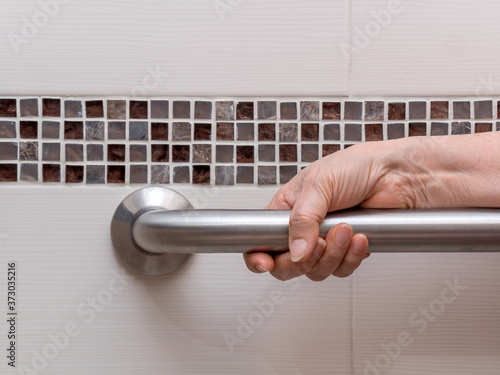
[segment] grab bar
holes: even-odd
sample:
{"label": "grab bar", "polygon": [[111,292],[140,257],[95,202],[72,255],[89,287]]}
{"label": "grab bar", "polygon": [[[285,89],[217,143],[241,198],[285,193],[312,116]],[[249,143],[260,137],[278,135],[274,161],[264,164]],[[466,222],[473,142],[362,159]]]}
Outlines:
{"label": "grab bar", "polygon": [[[287,247],[290,211],[270,210],[194,210],[186,198],[172,190],[161,187],[147,187],[132,193],[117,208],[111,224],[111,238],[118,257],[135,270],[148,275],[163,275],[177,270],[187,262],[193,253],[242,253],[256,250],[270,252],[285,251]],[[443,209],[421,210],[376,210],[356,209],[329,213],[320,226],[320,236],[324,237],[329,230],[339,223],[346,222],[352,226],[354,233],[363,233],[368,237],[371,252],[500,252],[500,209]]]}

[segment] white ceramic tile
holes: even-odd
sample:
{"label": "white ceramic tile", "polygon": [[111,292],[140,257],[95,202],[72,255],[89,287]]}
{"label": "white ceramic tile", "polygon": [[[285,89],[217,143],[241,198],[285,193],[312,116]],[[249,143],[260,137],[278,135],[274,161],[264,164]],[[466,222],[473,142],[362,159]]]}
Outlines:
{"label": "white ceramic tile", "polygon": [[[348,83],[348,64],[335,46],[348,40],[348,0],[264,0],[242,1],[219,0],[167,1],[147,0],[139,2],[126,0],[99,1],[71,0],[52,8],[50,17],[37,0],[7,1],[2,2],[2,22],[0,26],[2,61],[0,94],[83,95],[117,95],[121,96],[186,95],[214,96],[219,95],[346,95]],[[34,21],[41,26],[24,26]],[[55,3],[47,0],[42,3]]]}
{"label": "white ceramic tile", "polygon": [[[108,374],[271,374],[345,374],[350,371],[351,361],[350,351],[351,313],[349,281],[332,279],[320,285],[303,279],[282,284],[268,275],[255,275],[246,269],[240,255],[200,255],[176,273],[167,277],[153,278],[141,277],[124,270],[114,256],[109,237],[110,220],[118,203],[134,188],[81,188],[32,186],[28,187],[3,187],[0,196],[1,271],[6,278],[8,261],[17,261],[18,277],[18,364],[33,368],[32,359],[45,348],[50,358],[41,373],[60,374],[87,374],[90,370]],[[271,198],[276,189],[252,189],[227,190],[207,203],[197,202],[197,208],[261,208]],[[51,340],[49,335],[59,335],[69,321],[78,324],[79,333],[54,354],[50,350]],[[122,290],[111,293],[112,300],[104,306],[100,302],[92,308],[88,299],[106,298],[106,290],[116,277],[116,273],[136,277],[123,282]],[[251,319],[255,326],[251,332],[243,332],[240,340],[230,350],[224,338],[238,335],[240,321]],[[204,189],[187,188],[179,190],[192,201],[203,195]],[[269,305],[272,293],[279,293],[280,304]],[[2,374],[18,374],[2,363]],[[0,290],[1,301],[6,301],[6,283]],[[2,314],[1,332],[7,333],[7,323]],[[267,313],[259,315],[259,303]],[[34,365],[45,366],[40,358]],[[118,278],[114,287],[121,286]]]}
{"label": "white ceramic tile", "polygon": [[441,374],[497,374],[500,367],[500,276],[500,254],[373,254],[358,271],[354,279],[353,329],[354,367],[354,374],[436,375]]}
{"label": "white ceramic tile", "polygon": [[[497,95],[500,91],[500,77],[498,69],[500,61],[500,55],[495,36],[499,34],[500,28],[497,18],[500,8],[500,3],[486,0],[472,1],[437,0],[416,1],[406,0],[352,0],[352,7],[352,78],[351,95],[399,95],[406,96],[417,95],[421,96],[438,95]],[[394,12],[387,16],[390,4],[399,4]]]}

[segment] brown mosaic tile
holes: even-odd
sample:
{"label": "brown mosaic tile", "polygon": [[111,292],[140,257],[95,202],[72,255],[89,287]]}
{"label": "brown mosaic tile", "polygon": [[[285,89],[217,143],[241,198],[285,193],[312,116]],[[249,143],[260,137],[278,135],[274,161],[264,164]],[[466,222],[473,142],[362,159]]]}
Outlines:
{"label": "brown mosaic tile", "polygon": [[240,141],[253,141],[254,139],[254,124],[252,123],[238,123],[237,126],[237,140]]}
{"label": "brown mosaic tile", "polygon": [[365,124],[365,138],[366,142],[376,141],[380,141],[383,140],[383,125],[381,124]]}
{"label": "brown mosaic tile", "polygon": [[490,132],[492,131],[492,123],[476,123],[475,126],[475,133],[479,133]]}
{"label": "brown mosaic tile", "polygon": [[20,121],[20,137],[26,139],[36,139],[38,136],[38,122],[36,121]]}
{"label": "brown mosaic tile", "polygon": [[215,184],[218,185],[234,185],[234,166],[216,166],[215,169]]}
{"label": "brown mosaic tile", "polygon": [[451,127],[451,135],[467,134],[471,134],[471,127],[472,127],[470,122],[452,122]]}
{"label": "brown mosaic tile", "polygon": [[73,166],[69,165],[67,166],[66,167],[66,183],[82,183],[84,178],[84,166]]}
{"label": "brown mosaic tile", "polygon": [[175,162],[189,162],[190,158],[190,146],[188,145],[173,145],[172,148],[172,161]]}
{"label": "brown mosaic tile", "polygon": [[306,141],[318,141],[319,139],[319,124],[315,123],[303,123],[301,126],[301,140]]}
{"label": "brown mosaic tile", "polygon": [[431,136],[437,136],[448,135],[448,131],[449,125],[448,123],[436,122],[432,122],[431,125]]}
{"label": "brown mosaic tile", "polygon": [[61,103],[60,99],[50,98],[43,98],[42,101],[42,112],[43,116],[50,117],[60,117],[61,113]]}
{"label": "brown mosaic tile", "polygon": [[170,182],[170,169],[168,165],[153,165],[151,168],[151,183],[154,184],[169,184]]}
{"label": "brown mosaic tile", "polygon": [[173,118],[180,119],[189,119],[191,116],[191,108],[190,110],[191,103],[188,101],[173,101]]}
{"label": "brown mosaic tile", "polygon": [[449,105],[448,101],[432,101],[431,104],[431,119],[448,119],[449,113]]}
{"label": "brown mosaic tile", "polygon": [[232,145],[216,145],[216,162],[219,163],[232,163],[234,160],[234,146]]}
{"label": "brown mosaic tile", "polygon": [[211,179],[210,172],[210,166],[208,165],[194,165],[193,168],[193,184],[210,184]]}
{"label": "brown mosaic tile", "polygon": [[296,123],[280,123],[279,126],[279,141],[282,142],[297,142],[298,140],[298,124]]}
{"label": "brown mosaic tile", "polygon": [[17,108],[16,99],[0,99],[0,117],[16,117],[17,115]]}
{"label": "brown mosaic tile", "polygon": [[83,161],[83,145],[81,144],[66,144],[65,147],[65,160],[68,162],[79,162]]}
{"label": "brown mosaic tile", "polygon": [[427,128],[427,124],[424,122],[414,122],[409,124],[409,135],[410,137],[419,136],[426,136]]}
{"label": "brown mosaic tile", "polygon": [[154,140],[162,140],[164,141],[168,140],[168,123],[154,122],[151,125],[151,139]]}
{"label": "brown mosaic tile", "polygon": [[318,160],[319,156],[319,148],[318,144],[302,144],[301,147],[301,158],[302,162],[307,162],[309,163]]}
{"label": "brown mosaic tile", "polygon": [[322,115],[323,120],[340,120],[341,118],[341,103],[339,102],[323,102],[322,111],[323,109],[323,117]]}
{"label": "brown mosaic tile", "polygon": [[38,142],[34,142],[32,141],[30,142],[20,142],[19,145],[19,160],[24,161],[38,161],[39,159],[38,153],[39,151]]}
{"label": "brown mosaic tile", "polygon": [[86,168],[86,180],[87,184],[104,184],[105,182],[105,166],[103,165],[87,165]]}
{"label": "brown mosaic tile", "polygon": [[20,180],[23,181],[27,181],[34,182],[38,181],[38,164],[30,163],[23,163],[22,165],[21,163],[20,174]]}
{"label": "brown mosaic tile", "polygon": [[239,120],[253,120],[254,118],[254,103],[252,102],[240,102],[237,104],[236,111],[236,119]]}
{"label": "brown mosaic tile", "polygon": [[87,147],[87,161],[104,161],[103,145],[99,144],[88,144]]}
{"label": "brown mosaic tile", "polygon": [[277,182],[276,170],[276,166],[259,166],[258,169],[258,184],[261,185],[275,185]]}
{"label": "brown mosaic tile", "polygon": [[258,125],[258,140],[261,141],[275,141],[276,139],[276,125],[273,123],[262,123]]}
{"label": "brown mosaic tile", "polygon": [[130,161],[133,162],[143,162],[147,161],[147,149],[146,145],[142,145],[132,144],[134,145],[130,145],[129,152]]}
{"label": "brown mosaic tile", "polygon": [[301,115],[300,117],[302,121],[318,121],[319,119],[319,104],[321,104],[317,101],[301,101],[300,103]]}
{"label": "brown mosaic tile", "polygon": [[254,161],[254,146],[237,146],[236,151],[236,159],[237,163],[253,163]]}
{"label": "brown mosaic tile", "polygon": [[18,144],[15,142],[0,142],[0,161],[9,161],[7,160],[17,161],[18,159]]}
{"label": "brown mosaic tile", "polygon": [[126,101],[124,100],[107,100],[107,118],[110,119],[126,119]]}
{"label": "brown mosaic tile", "polygon": [[129,104],[130,118],[133,119],[147,119],[148,117],[148,103],[147,101],[143,101],[131,100]]}
{"label": "brown mosaic tile", "polygon": [[324,140],[335,140],[339,141],[341,137],[340,128],[340,124],[325,124],[324,127]]}
{"label": "brown mosaic tile", "polygon": [[497,118],[500,119],[500,101],[498,102],[497,103]]}
{"label": "brown mosaic tile", "polygon": [[192,139],[192,134],[191,123],[187,122],[174,122],[172,125],[172,140],[175,141],[191,141]]}
{"label": "brown mosaic tile", "polygon": [[60,124],[59,122],[51,121],[43,121],[42,124],[42,138],[49,139],[59,139],[60,137]]}
{"label": "brown mosaic tile", "polygon": [[111,140],[122,140],[126,139],[126,125],[125,121],[112,121],[108,122],[108,139]]}
{"label": "brown mosaic tile", "polygon": [[322,147],[322,153],[323,157],[327,156],[336,152],[340,150],[340,145],[336,144],[323,144]]}
{"label": "brown mosaic tile", "polygon": [[38,99],[36,98],[30,98],[26,99],[21,99],[20,102],[20,116],[23,117],[35,117],[39,115],[38,103]]}
{"label": "brown mosaic tile", "polygon": [[45,161],[60,161],[60,150],[61,146],[60,143],[43,143],[42,148],[42,160]]}
{"label": "brown mosaic tile", "polygon": [[[105,126],[104,122],[102,121],[86,121],[85,124],[85,139],[88,141],[102,141],[104,140]],[[115,128],[115,122],[111,122],[107,125],[111,128]]]}
{"label": "brown mosaic tile", "polygon": [[388,106],[388,120],[405,120],[406,118],[406,103],[398,102],[400,103],[389,103]]}
{"label": "brown mosaic tile", "polygon": [[362,118],[362,112],[363,104],[362,102],[358,102],[346,101],[344,104],[344,119],[347,120],[361,120]]}
{"label": "brown mosaic tile", "polygon": [[295,102],[283,102],[285,103],[280,103],[280,116],[281,120],[297,120],[297,103]]}
{"label": "brown mosaic tile", "polygon": [[117,162],[125,162],[126,156],[125,145],[121,144],[112,144],[108,145],[108,154],[107,159],[108,161]]}
{"label": "brown mosaic tile", "polygon": [[354,146],[354,144],[344,144],[343,147],[343,149],[348,149],[350,147]]}
{"label": "brown mosaic tile", "polygon": [[257,103],[258,109],[258,119],[261,120],[276,120],[277,116],[277,102],[275,101],[260,101]]}
{"label": "brown mosaic tile", "polygon": [[384,102],[382,101],[369,101],[365,102],[365,120],[370,121],[383,121],[384,119]]}
{"label": "brown mosaic tile", "polygon": [[212,118],[212,102],[208,101],[196,101],[195,104],[195,113],[194,118],[197,119],[204,119],[208,120]]}
{"label": "brown mosaic tile", "polygon": [[280,184],[285,184],[289,182],[297,173],[297,166],[291,165],[288,165],[284,166],[280,166]]}
{"label": "brown mosaic tile", "polygon": [[190,183],[190,170],[189,166],[177,166],[173,168],[173,182],[176,183]]}
{"label": "brown mosaic tile", "polygon": [[194,125],[194,140],[201,141],[210,141],[211,139],[211,131],[212,125],[208,123],[209,124],[199,124],[199,123]]}
{"label": "brown mosaic tile", "polygon": [[389,123],[391,124],[387,124],[387,130],[388,140],[393,139],[404,138],[405,136],[405,127],[403,123]]}
{"label": "brown mosaic tile", "polygon": [[230,141],[234,140],[234,123],[221,122],[217,124],[217,140],[220,141]]}
{"label": "brown mosaic tile", "polygon": [[258,147],[258,158],[259,162],[276,162],[275,145],[273,144],[259,144]]}
{"label": "brown mosaic tile", "polygon": [[146,184],[148,181],[148,166],[146,165],[131,165],[130,168],[130,183],[133,184]]}
{"label": "brown mosaic tile", "polygon": [[86,101],[86,116],[89,118],[99,118],[104,117],[104,108],[103,101],[101,100],[95,100],[93,101]]}
{"label": "brown mosaic tile", "polygon": [[167,144],[155,144],[151,145],[151,161],[154,162],[168,162],[169,160],[169,145]]}
{"label": "brown mosaic tile", "polygon": [[148,122],[144,121],[130,121],[129,124],[129,140],[134,140],[138,141],[143,140],[148,140]]}
{"label": "brown mosaic tile", "polygon": [[217,101],[216,104],[216,120],[227,121],[231,121],[235,119],[235,105],[234,101]]}
{"label": "brown mosaic tile", "polygon": [[280,145],[279,148],[279,161],[282,162],[297,162],[297,146],[295,145],[291,145],[285,144],[287,145]]}
{"label": "brown mosaic tile", "polygon": [[239,184],[253,184],[254,182],[254,167],[252,166],[237,166],[236,181]]}
{"label": "brown mosaic tile", "polygon": [[477,119],[489,119],[493,118],[493,102],[490,100],[483,100],[481,101],[475,101],[474,104],[474,114],[475,114],[474,118]]}
{"label": "brown mosaic tile", "polygon": [[151,100],[151,118],[154,119],[165,119],[169,118],[169,101],[163,100]]}
{"label": "brown mosaic tile", "polygon": [[107,168],[107,182],[110,183],[118,183],[122,184],[125,183],[125,166],[119,165],[121,166],[115,165],[109,165]]}
{"label": "brown mosaic tile", "polygon": [[470,106],[470,102],[468,101],[455,101],[457,102],[453,102],[453,118],[456,119],[470,119],[471,117]]}
{"label": "brown mosaic tile", "polygon": [[61,168],[60,164],[43,164],[42,168],[43,182],[60,182],[61,180],[61,171],[60,173]]}
{"label": "brown mosaic tile", "polygon": [[65,121],[64,124],[64,138],[67,139],[83,139],[83,122],[81,121]]}
{"label": "brown mosaic tile", "polygon": [[212,145],[208,144],[194,144],[193,147],[193,163],[211,163],[212,161]]}
{"label": "brown mosaic tile", "polygon": [[82,118],[83,116],[82,102],[79,100],[65,100],[64,103],[64,117],[67,118]]}
{"label": "brown mosaic tile", "polygon": [[362,125],[360,124],[353,124],[347,123],[349,124],[345,124],[345,140],[348,141],[361,141],[362,139]]}
{"label": "brown mosaic tile", "polygon": [[17,134],[16,129],[16,123],[13,121],[0,121],[0,138],[16,138]]}
{"label": "brown mosaic tile", "polygon": [[0,164],[0,182],[16,182],[17,180],[17,164]]}
{"label": "brown mosaic tile", "polygon": [[427,117],[427,103],[424,101],[419,101],[417,102],[410,102],[409,105],[409,119],[412,120],[425,120]]}

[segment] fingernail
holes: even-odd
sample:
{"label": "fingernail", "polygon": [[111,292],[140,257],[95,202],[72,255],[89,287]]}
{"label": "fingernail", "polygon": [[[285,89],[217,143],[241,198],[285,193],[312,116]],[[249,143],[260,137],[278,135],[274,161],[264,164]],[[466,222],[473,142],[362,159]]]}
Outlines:
{"label": "fingernail", "polygon": [[360,235],[356,240],[354,244],[353,249],[356,251],[361,251],[365,248],[366,240],[366,236],[364,235]]}
{"label": "fingernail", "polygon": [[320,258],[323,254],[324,250],[326,247],[326,242],[323,238],[319,238],[318,242],[313,253],[313,258],[317,260],[321,259]]}
{"label": "fingernail", "polygon": [[290,257],[292,262],[297,262],[301,260],[305,255],[307,247],[307,243],[306,241],[302,239],[298,239],[293,241],[290,251]]}
{"label": "fingernail", "polygon": [[350,226],[347,224],[343,224],[337,231],[335,241],[338,247],[343,247],[347,246],[350,241],[352,236],[352,232]]}
{"label": "fingernail", "polygon": [[261,272],[264,273],[270,271],[266,269],[260,265],[256,265],[256,269]]}

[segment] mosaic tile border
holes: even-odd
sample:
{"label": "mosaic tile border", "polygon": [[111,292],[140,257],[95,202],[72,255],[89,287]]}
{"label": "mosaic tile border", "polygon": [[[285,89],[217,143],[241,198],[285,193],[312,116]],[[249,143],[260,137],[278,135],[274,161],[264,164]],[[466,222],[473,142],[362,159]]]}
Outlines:
{"label": "mosaic tile border", "polygon": [[301,169],[317,159],[358,143],[417,136],[476,133],[500,130],[500,102],[498,98],[387,98],[379,99],[325,98],[242,98],[217,99],[197,98],[151,98],[143,99],[121,98],[0,97],[0,183],[123,184],[206,184],[225,185],[246,184],[273,185],[286,183]]}

